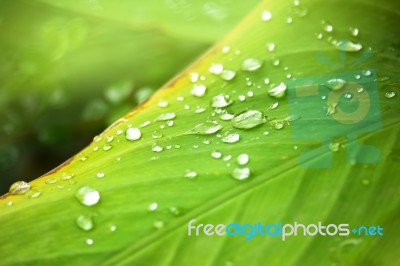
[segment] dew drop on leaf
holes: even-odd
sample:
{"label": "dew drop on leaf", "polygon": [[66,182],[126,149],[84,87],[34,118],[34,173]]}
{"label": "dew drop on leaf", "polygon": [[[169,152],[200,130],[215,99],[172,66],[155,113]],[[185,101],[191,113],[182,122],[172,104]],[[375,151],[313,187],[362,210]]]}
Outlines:
{"label": "dew drop on leaf", "polygon": [[250,176],[250,168],[242,168],[238,167],[233,170],[231,174],[234,179],[239,180],[244,180],[249,178]]}
{"label": "dew drop on leaf", "polygon": [[222,108],[230,105],[234,102],[230,99],[229,95],[224,94],[220,94],[218,95],[213,97],[211,103],[211,107],[218,108]]}
{"label": "dew drop on leaf", "polygon": [[176,117],[175,113],[171,112],[169,113],[165,113],[158,116],[155,120],[158,121],[163,121],[175,119]]}
{"label": "dew drop on leaf", "polygon": [[357,52],[361,50],[362,49],[362,45],[358,43],[353,42],[348,40],[341,40],[335,43],[334,44],[335,48],[341,51],[352,52]]}
{"label": "dew drop on leaf", "polygon": [[141,133],[140,129],[132,127],[130,127],[126,130],[125,134],[125,138],[130,141],[133,141],[137,140],[141,138]]}
{"label": "dew drop on leaf", "polygon": [[192,170],[187,170],[184,175],[185,178],[192,179],[196,178],[198,176],[197,172],[196,172]]}
{"label": "dew drop on leaf", "polygon": [[152,212],[157,210],[158,208],[158,203],[154,202],[150,204],[148,208],[148,211]]}
{"label": "dew drop on leaf", "polygon": [[220,75],[224,69],[223,65],[221,64],[212,64],[209,69],[209,71],[211,74]]}
{"label": "dew drop on leaf", "polygon": [[261,15],[261,16],[262,21],[267,21],[271,20],[272,16],[272,13],[268,10],[264,10]]}
{"label": "dew drop on leaf", "polygon": [[226,69],[228,70],[223,70],[221,74],[220,73],[220,77],[224,80],[229,81],[233,79],[236,75],[236,72],[232,70],[230,70]]}
{"label": "dew drop on leaf", "polygon": [[331,79],[325,82],[324,85],[326,86],[330,89],[334,91],[339,90],[346,84],[346,81],[342,79],[338,78],[333,78],[335,79]]}
{"label": "dew drop on leaf", "polygon": [[268,94],[272,97],[278,98],[278,99],[283,97],[285,96],[287,87],[285,83],[284,84],[283,82],[278,85],[274,87],[268,91]]}
{"label": "dew drop on leaf", "polygon": [[246,165],[249,161],[250,158],[249,158],[248,154],[242,154],[238,155],[237,159],[237,163],[240,165]]}
{"label": "dew drop on leaf", "polygon": [[236,128],[243,129],[248,129],[253,128],[257,126],[266,122],[266,119],[263,113],[259,111],[255,110],[249,110],[237,115],[231,120],[232,122],[232,126]]}
{"label": "dew drop on leaf", "polygon": [[212,157],[216,159],[220,159],[222,157],[222,153],[219,151],[216,150],[212,152],[211,155]]}
{"label": "dew drop on leaf", "polygon": [[231,129],[228,130],[224,132],[223,133],[221,138],[222,142],[227,143],[235,143],[239,141],[240,139],[240,135],[235,130]]}
{"label": "dew drop on leaf", "polygon": [[89,231],[93,229],[94,225],[93,221],[91,217],[92,216],[86,215],[79,215],[76,219],[76,225],[81,229],[85,231]]}
{"label": "dew drop on leaf", "polygon": [[262,62],[260,60],[253,58],[248,58],[243,61],[241,68],[244,71],[251,71],[249,72],[255,71],[261,67],[262,66]]}
{"label": "dew drop on leaf", "polygon": [[395,97],[396,95],[397,94],[393,91],[389,91],[385,93],[385,97],[389,99]]}
{"label": "dew drop on leaf", "polygon": [[111,145],[107,143],[104,145],[103,146],[103,150],[106,151],[110,151],[108,150],[112,149],[112,145]]}
{"label": "dew drop on leaf", "polygon": [[86,185],[81,187],[76,191],[75,196],[80,203],[86,206],[92,206],[98,203],[100,199],[100,193],[95,189],[91,187]]}
{"label": "dew drop on leaf", "polygon": [[24,181],[17,181],[12,184],[9,189],[9,193],[15,195],[22,195],[29,191],[31,187],[30,184]]}
{"label": "dew drop on leaf", "polygon": [[206,89],[207,89],[205,85],[196,85],[198,84],[194,85],[191,91],[191,94],[194,96],[199,97],[203,97],[205,95],[206,91]]}
{"label": "dew drop on leaf", "polygon": [[205,122],[197,125],[186,133],[187,134],[213,134],[222,129],[222,126],[215,122]]}

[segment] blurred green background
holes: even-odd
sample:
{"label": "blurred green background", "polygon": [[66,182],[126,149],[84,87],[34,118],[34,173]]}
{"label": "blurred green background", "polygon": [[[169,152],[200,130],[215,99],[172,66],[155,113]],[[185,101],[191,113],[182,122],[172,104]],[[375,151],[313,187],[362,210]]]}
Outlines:
{"label": "blurred green background", "polygon": [[188,0],[58,0],[0,0],[0,194],[7,192],[10,185],[17,180],[29,181],[45,173],[65,161],[91,142],[93,137],[136,105],[146,100],[154,91],[187,66],[215,42],[222,37],[256,5],[256,0],[242,1],[220,0],[210,1]]}

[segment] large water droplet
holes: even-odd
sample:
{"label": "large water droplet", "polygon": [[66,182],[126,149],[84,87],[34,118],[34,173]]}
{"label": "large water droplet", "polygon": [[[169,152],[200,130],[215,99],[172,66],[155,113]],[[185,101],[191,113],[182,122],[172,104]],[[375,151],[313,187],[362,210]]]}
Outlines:
{"label": "large water droplet", "polygon": [[336,90],[340,90],[346,83],[346,81],[342,79],[338,78],[333,78],[335,79],[330,79],[323,84],[329,88],[334,91]]}
{"label": "large water droplet", "polygon": [[241,69],[245,71],[254,71],[258,69],[262,66],[262,62],[260,60],[253,58],[247,58],[249,59],[245,59],[242,64]]}
{"label": "large water droplet", "polygon": [[24,181],[17,181],[10,186],[9,193],[15,195],[22,195],[29,191],[31,187],[30,184]]}
{"label": "large water droplet", "polygon": [[176,117],[175,113],[171,112],[172,113],[165,113],[158,116],[155,120],[158,121],[163,121],[175,119]]}
{"label": "large water droplet", "polygon": [[86,215],[79,215],[76,220],[76,223],[79,228],[85,231],[89,231],[93,229],[94,225],[93,221],[91,217],[92,216]]}
{"label": "large water droplet", "polygon": [[197,125],[186,133],[187,134],[212,134],[222,129],[222,126],[217,123],[215,121],[213,122],[208,122],[202,123]]}
{"label": "large water droplet", "polygon": [[247,168],[235,168],[232,172],[231,174],[234,179],[239,180],[244,180],[249,178],[250,176],[250,169],[246,167]]}
{"label": "large water droplet", "polygon": [[203,97],[205,95],[206,91],[206,86],[204,85],[194,85],[192,91],[191,89],[191,94],[194,96],[199,97]]}
{"label": "large water droplet", "polygon": [[351,41],[347,40],[341,40],[335,43],[334,44],[335,48],[341,51],[352,52],[357,52],[361,50],[362,49],[362,45],[358,43],[355,43]]}
{"label": "large water droplet", "polygon": [[222,142],[227,143],[235,143],[239,141],[240,140],[240,136],[235,130],[231,129],[229,130],[228,130],[223,133],[221,138]]}
{"label": "large water droplet", "polygon": [[220,76],[223,79],[227,81],[229,81],[233,79],[236,75],[236,72],[232,70],[223,70]]}
{"label": "large water droplet", "polygon": [[132,127],[131,127],[126,130],[125,135],[126,139],[130,141],[134,141],[140,139],[141,137],[141,133],[140,129]]}
{"label": "large water droplet", "polygon": [[281,98],[285,96],[286,91],[287,87],[285,83],[281,82],[283,83],[278,84],[280,85],[274,87],[268,91],[268,94],[273,97],[277,98]]}
{"label": "large water droplet", "polygon": [[98,191],[95,189],[91,187],[86,185],[87,186],[80,187],[75,194],[75,196],[81,204],[85,205],[86,206],[92,206],[98,203],[100,199],[100,195]]}
{"label": "large water droplet", "polygon": [[249,110],[235,116],[231,121],[232,121],[232,126],[236,128],[244,129],[248,129],[253,128],[257,126],[266,122],[266,119],[263,113],[259,111],[255,110]]}
{"label": "large water droplet", "polygon": [[211,107],[218,108],[220,108],[228,106],[232,104],[234,102],[230,99],[229,95],[224,94],[220,94],[218,95],[213,97],[211,103]]}
{"label": "large water droplet", "polygon": [[249,161],[250,158],[249,158],[248,154],[240,154],[237,158],[237,163],[240,165],[246,165]]}

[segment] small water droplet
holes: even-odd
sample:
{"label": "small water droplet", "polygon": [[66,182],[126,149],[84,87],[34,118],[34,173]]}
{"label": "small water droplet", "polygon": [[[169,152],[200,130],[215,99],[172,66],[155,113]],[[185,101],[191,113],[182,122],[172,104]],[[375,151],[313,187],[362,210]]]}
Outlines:
{"label": "small water droplet", "polygon": [[307,15],[308,14],[308,10],[307,8],[303,6],[298,5],[293,9],[293,13],[298,17],[303,17]]}
{"label": "small water droplet", "polygon": [[152,146],[152,151],[154,152],[158,152],[156,153],[161,152],[163,151],[163,147],[160,145],[156,143],[153,143]]}
{"label": "small water droplet", "polygon": [[370,70],[363,70],[362,72],[363,76],[370,76],[372,73],[372,71]]}
{"label": "small water droplet", "polygon": [[247,94],[248,97],[253,97],[254,95],[253,91],[248,91]]}
{"label": "small water droplet", "polygon": [[160,100],[158,103],[158,106],[163,108],[168,106],[170,104],[168,102],[164,100]]}
{"label": "small water droplet", "polygon": [[162,229],[165,225],[165,224],[164,222],[160,220],[156,220],[155,222],[154,220],[153,226],[154,228],[160,230],[158,229]]}
{"label": "small water droplet", "polygon": [[187,170],[184,175],[185,178],[193,179],[197,177],[198,176],[197,172],[196,172],[192,170]]}
{"label": "small water droplet", "polygon": [[340,143],[336,142],[337,143],[330,143],[329,145],[329,149],[334,152],[338,151],[340,147]]}
{"label": "small water droplet", "polygon": [[261,16],[262,21],[267,21],[271,20],[272,16],[272,13],[268,10],[264,10],[261,15]]}
{"label": "small water droplet", "polygon": [[227,52],[228,54],[231,49],[231,47],[226,45],[224,46],[223,46],[221,50],[222,52],[222,53],[226,54]]}
{"label": "small water droplet", "polygon": [[273,103],[269,106],[267,110],[271,110],[275,109],[280,105],[278,104],[280,103],[276,102],[274,103]]}
{"label": "small water droplet", "polygon": [[222,157],[222,153],[219,151],[216,150],[212,152],[211,155],[212,157],[216,159],[220,159]]}
{"label": "small water droplet", "polygon": [[140,126],[141,128],[142,126],[142,128],[147,126],[151,124],[151,122],[150,121],[147,121],[143,122]]}
{"label": "small water droplet", "polygon": [[93,138],[93,141],[97,143],[101,141],[102,140],[102,136],[98,136],[100,135],[96,136]]}
{"label": "small water droplet", "polygon": [[81,204],[85,205],[86,206],[92,206],[98,203],[100,199],[100,193],[95,189],[87,185],[79,188],[75,194],[75,196]]}
{"label": "small water droplet", "polygon": [[153,139],[158,139],[163,137],[163,134],[161,132],[157,131],[153,131],[152,136]]}
{"label": "small water droplet", "polygon": [[342,89],[343,87],[346,83],[346,81],[342,79],[338,78],[333,78],[335,79],[330,79],[323,84],[329,88],[334,91]]}
{"label": "small water droplet", "polygon": [[231,174],[234,179],[239,180],[244,180],[249,178],[250,176],[250,169],[246,167],[247,168],[235,168],[232,172]]}
{"label": "small water droplet", "polygon": [[359,93],[361,93],[365,90],[361,87],[360,87],[356,89],[358,90],[356,91]]}
{"label": "small water droplet", "polygon": [[293,22],[293,18],[291,17],[287,17],[286,19],[286,23],[291,24]]}
{"label": "small water droplet", "polygon": [[98,178],[102,178],[106,175],[102,172],[100,172],[96,174],[96,177]]}
{"label": "small water droplet", "polygon": [[355,43],[351,41],[347,40],[341,40],[336,43],[334,43],[335,48],[341,51],[352,52],[357,52],[361,50],[362,49],[362,45],[358,43]]}
{"label": "small water droplet", "polygon": [[124,133],[125,132],[121,129],[120,129],[116,131],[116,135],[120,135]]}
{"label": "small water droplet", "polygon": [[225,143],[235,143],[239,141],[240,139],[240,135],[235,130],[231,129],[230,129],[222,133],[221,141]]}
{"label": "small water droplet", "polygon": [[157,210],[158,208],[158,203],[154,202],[150,204],[148,208],[148,211],[152,212]]}
{"label": "small water droplet", "polygon": [[389,99],[392,98],[394,98],[396,95],[397,94],[393,91],[388,91],[385,93],[385,97]]}
{"label": "small water droplet", "polygon": [[268,91],[268,94],[272,97],[279,98],[277,99],[281,98],[285,96],[287,87],[286,84],[282,82],[277,86],[274,87]]}
{"label": "small water droplet", "polygon": [[270,79],[269,78],[265,78],[264,80],[264,84],[268,85],[270,83]]}
{"label": "small water droplet", "polygon": [[284,125],[282,121],[278,121],[274,123],[274,128],[278,130],[282,129],[284,126]]}
{"label": "small water droplet", "polygon": [[240,165],[246,165],[249,161],[250,158],[249,158],[248,154],[240,154],[237,158],[237,163]]}
{"label": "small water droplet", "polygon": [[206,89],[207,89],[205,85],[196,85],[198,84],[194,85],[192,91],[191,89],[191,94],[194,96],[199,97],[203,97],[205,95],[206,91]]}
{"label": "small water droplet", "polygon": [[353,95],[350,93],[345,93],[344,97],[347,99],[352,99]]}
{"label": "small water droplet", "polygon": [[106,142],[109,143],[111,143],[114,139],[114,137],[112,136],[107,136],[106,138]]}
{"label": "small water droplet", "polygon": [[194,72],[195,73],[191,73],[190,76],[190,80],[192,83],[196,83],[199,79],[199,74]]}
{"label": "small water droplet", "polygon": [[295,115],[291,115],[284,119],[284,121],[288,122],[292,122],[297,120],[301,118],[301,116],[297,114],[293,114]]}
{"label": "small water droplet", "polygon": [[223,65],[221,64],[212,64],[209,69],[209,71],[211,74],[220,75],[224,69]]}
{"label": "small water droplet", "polygon": [[355,79],[359,80],[361,77],[361,75],[357,74],[353,77],[355,77]]}
{"label": "small water droplet", "polygon": [[320,40],[323,38],[323,34],[321,33],[315,33],[316,38]]}
{"label": "small water droplet", "polygon": [[222,120],[227,121],[231,120],[234,116],[233,114],[230,114],[226,112],[225,112],[221,114],[220,113],[219,118]]}
{"label": "small water droplet", "polygon": [[276,58],[271,58],[271,64],[274,66],[279,66],[280,62],[280,60]]}
{"label": "small water droplet", "polygon": [[58,180],[57,179],[49,178],[47,180],[46,178],[45,184],[53,184],[58,182]]}
{"label": "small water droplet", "polygon": [[86,244],[89,245],[93,245],[94,243],[93,239],[88,238],[87,240],[86,238]]}
{"label": "small water droplet", "polygon": [[176,216],[179,216],[181,213],[182,212],[181,209],[175,206],[173,206],[169,208],[170,213]]}
{"label": "small water droplet", "polygon": [[328,23],[324,22],[323,25],[323,30],[326,32],[331,33],[333,30],[333,26]]}
{"label": "small water droplet", "polygon": [[111,145],[107,143],[103,146],[103,150],[105,151],[109,151],[108,150],[112,149],[112,145]]}
{"label": "small water droplet", "polygon": [[88,158],[85,156],[83,156],[78,159],[83,162],[87,160]]}
{"label": "small water droplet", "polygon": [[239,101],[245,101],[246,100],[246,96],[242,95],[239,95],[238,97]]}
{"label": "small water droplet", "polygon": [[275,49],[275,44],[273,43],[267,43],[267,49],[269,52],[273,52]]}
{"label": "small water droplet", "polygon": [[25,195],[26,195],[26,197],[34,199],[34,198],[38,198],[41,194],[41,192],[31,189],[33,190],[28,191]]}
{"label": "small water droplet", "polygon": [[[61,175],[61,179],[64,180],[68,180],[72,179],[75,175],[76,174],[70,173],[62,173]],[[56,179],[55,182],[57,182]]]}
{"label": "small water droplet", "polygon": [[356,28],[350,27],[349,30],[350,34],[355,37],[358,36],[359,32],[358,28]]}
{"label": "small water droplet", "polygon": [[264,136],[268,136],[269,135],[269,131],[264,131],[263,134]]}
{"label": "small water droplet", "polygon": [[253,58],[248,58],[243,61],[241,68],[244,71],[254,71],[258,69],[262,66],[262,62],[260,60]]}
{"label": "small water droplet", "polygon": [[327,111],[327,115],[332,115],[336,113],[336,110],[337,104],[335,103],[331,104],[329,104],[328,107]]}
{"label": "small water droplet", "polygon": [[79,215],[76,219],[76,225],[81,229],[85,231],[89,231],[93,229],[94,228],[94,224],[91,216],[87,215]]}
{"label": "small water droplet", "polygon": [[320,99],[321,97],[321,100],[326,100],[327,96],[325,95],[321,95]]}
{"label": "small water droplet", "polygon": [[155,119],[157,121],[165,121],[175,119],[176,117],[175,113],[171,112],[170,113],[166,113],[162,114]]}
{"label": "small water droplet", "polygon": [[226,69],[227,70],[223,70],[220,76],[223,79],[227,81],[229,81],[233,79],[236,75],[236,72],[235,71]]}
{"label": "small water droplet", "polygon": [[173,120],[169,120],[168,122],[167,120],[167,126],[172,127],[174,125],[174,121]]}
{"label": "small water droplet", "polygon": [[10,207],[13,206],[14,202],[13,204],[13,201],[8,201],[6,204],[6,206]]}
{"label": "small water droplet", "polygon": [[115,232],[117,230],[117,226],[115,225],[110,225],[109,229],[111,232]]}
{"label": "small water droplet", "polygon": [[231,120],[232,122],[232,126],[236,128],[243,129],[248,129],[253,128],[257,126],[266,122],[266,119],[263,113],[259,111],[255,110],[249,110],[237,115]]}
{"label": "small water droplet", "polygon": [[29,191],[31,187],[30,184],[24,181],[17,181],[12,184],[9,189],[9,193],[15,195],[22,195]]}

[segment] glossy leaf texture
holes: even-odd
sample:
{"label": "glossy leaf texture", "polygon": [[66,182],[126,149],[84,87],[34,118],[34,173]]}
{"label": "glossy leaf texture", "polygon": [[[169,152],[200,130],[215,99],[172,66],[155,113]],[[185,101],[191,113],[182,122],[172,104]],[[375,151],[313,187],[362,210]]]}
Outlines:
{"label": "glossy leaf texture", "polygon": [[[148,101],[114,123],[85,149],[63,165],[31,183],[31,191],[23,195],[5,195],[0,201],[0,212],[2,265],[33,264],[176,265],[394,265],[398,263],[399,233],[399,155],[399,29],[394,26],[399,18],[395,1],[282,1],[264,1],[226,37],[201,58],[162,88]],[[188,236],[188,222],[195,218],[197,223],[227,224],[237,222],[244,224],[269,223],[300,223],[349,224],[353,227],[378,225],[384,228],[384,236],[304,236],[290,237],[283,241],[280,237],[256,236],[249,241],[243,236]],[[353,99],[358,109],[367,103],[369,110],[365,116],[338,116]],[[89,207],[96,199],[96,192],[86,199],[75,195],[85,185],[99,192],[99,202]],[[332,116],[343,122],[339,126],[331,127]],[[301,98],[313,95],[315,84],[320,89],[314,98]],[[343,98],[331,101],[337,91]],[[40,192],[40,196],[32,198],[32,190]],[[373,152],[360,143],[375,148]],[[320,153],[306,153],[320,148]],[[356,113],[350,105],[348,113]]]}

